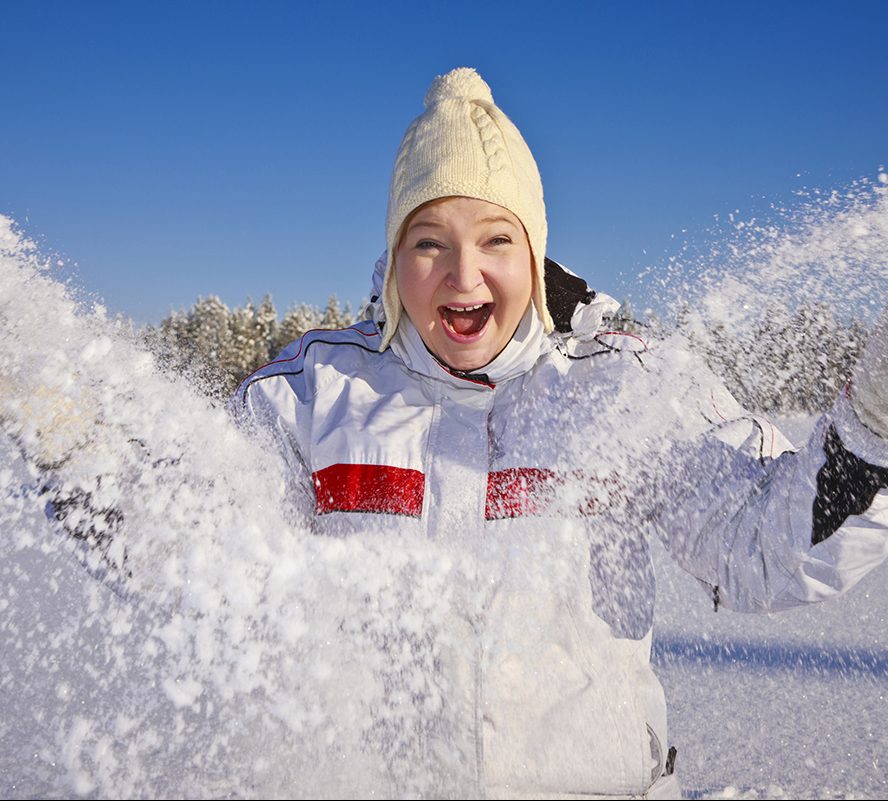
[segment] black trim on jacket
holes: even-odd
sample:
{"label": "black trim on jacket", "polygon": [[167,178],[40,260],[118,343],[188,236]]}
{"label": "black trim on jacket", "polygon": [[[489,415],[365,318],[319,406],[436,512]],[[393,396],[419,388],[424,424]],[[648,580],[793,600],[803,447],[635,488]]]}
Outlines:
{"label": "black trim on jacket", "polygon": [[888,468],[871,465],[846,449],[833,425],[829,427],[824,445],[826,460],[817,475],[817,493],[813,503],[812,546],[824,541],[842,526],[848,517],[864,513],[872,503],[878,490],[888,487]]}
{"label": "black trim on jacket", "polygon": [[571,320],[577,305],[590,303],[596,297],[596,292],[589,287],[584,279],[570,273],[560,265],[549,258],[544,258],[544,277],[546,297],[546,306],[553,320],[556,333],[571,333]]}

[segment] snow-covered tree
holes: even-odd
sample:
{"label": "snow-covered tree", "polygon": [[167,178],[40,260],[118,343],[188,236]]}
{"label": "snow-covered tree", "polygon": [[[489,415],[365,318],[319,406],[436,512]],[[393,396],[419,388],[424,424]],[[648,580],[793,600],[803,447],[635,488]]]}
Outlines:
{"label": "snow-covered tree", "polygon": [[320,323],[318,327],[328,329],[336,329],[348,327],[354,322],[354,317],[351,311],[350,306],[346,305],[344,309],[340,308],[339,302],[335,295],[331,295],[328,300],[328,303]]}
{"label": "snow-covered tree", "polygon": [[692,312],[684,316],[682,322],[692,348],[699,352],[739,401],[749,409],[766,412],[787,411],[812,413],[827,409],[846,382],[866,340],[866,329],[857,319],[847,323],[840,322],[826,303],[802,305],[793,312],[777,305],[769,308],[756,325],[738,333],[721,324],[702,329]]}
{"label": "snow-covered tree", "polygon": [[279,324],[273,350],[278,352],[291,342],[299,338],[307,331],[320,327],[322,316],[320,310],[315,307],[305,304],[298,304],[290,307]]}
{"label": "snow-covered tree", "polygon": [[204,298],[199,298],[188,315],[189,345],[193,353],[209,363],[217,363],[223,360],[229,347],[231,338],[229,325],[230,311],[218,296],[211,295]]}
{"label": "snow-covered tree", "polygon": [[306,304],[293,304],[280,322],[271,296],[267,294],[258,307],[249,299],[244,305],[231,310],[215,295],[200,298],[188,312],[173,312],[156,327],[148,327],[144,333],[146,340],[168,367],[178,372],[185,371],[199,378],[208,392],[221,398],[230,394],[241,380],[263,364],[275,357],[282,348],[313,328],[342,328],[352,324],[353,316],[349,306],[341,307],[337,298],[332,294],[324,311]]}
{"label": "snow-covered tree", "polygon": [[266,360],[272,358],[274,354],[274,348],[277,338],[278,317],[277,312],[270,294],[266,294],[258,307],[256,314],[256,329],[258,341],[262,343],[262,352]]}
{"label": "snow-covered tree", "polygon": [[267,343],[263,341],[256,308],[252,301],[248,300],[243,306],[234,309],[230,318],[231,349],[227,364],[234,374],[241,377],[245,377],[257,366],[268,360],[268,354]]}

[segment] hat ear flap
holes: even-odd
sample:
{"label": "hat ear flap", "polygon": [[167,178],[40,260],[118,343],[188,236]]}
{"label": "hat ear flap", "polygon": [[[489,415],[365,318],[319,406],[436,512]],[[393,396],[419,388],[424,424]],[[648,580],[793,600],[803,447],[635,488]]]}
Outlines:
{"label": "hat ear flap", "polygon": [[391,248],[387,256],[387,263],[382,292],[382,299],[385,318],[385,324],[379,348],[380,352],[385,350],[389,345],[397,329],[402,312],[402,305],[398,289],[396,272],[395,255]]}

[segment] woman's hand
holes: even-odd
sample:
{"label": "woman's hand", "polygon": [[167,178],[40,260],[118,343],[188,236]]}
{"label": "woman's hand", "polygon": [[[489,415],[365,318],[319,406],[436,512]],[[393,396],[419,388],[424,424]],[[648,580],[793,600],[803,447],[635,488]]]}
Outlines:
{"label": "woman's hand", "polygon": [[888,309],[886,309],[870,335],[868,342],[854,370],[851,387],[851,398],[854,409],[860,420],[870,429],[882,437],[888,439]]}
{"label": "woman's hand", "polygon": [[0,392],[0,419],[25,452],[41,467],[52,467],[60,465],[90,440],[96,421],[95,409],[96,405],[92,390],[86,386],[70,386],[42,381],[36,376],[3,376],[3,388]]}

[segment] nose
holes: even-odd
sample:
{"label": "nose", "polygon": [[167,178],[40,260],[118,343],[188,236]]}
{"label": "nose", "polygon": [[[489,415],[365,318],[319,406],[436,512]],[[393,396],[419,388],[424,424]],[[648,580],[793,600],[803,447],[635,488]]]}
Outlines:
{"label": "nose", "polygon": [[454,259],[449,271],[446,281],[448,287],[460,293],[470,293],[484,283],[484,276],[478,265],[477,256],[463,250],[456,250],[454,254]]}

